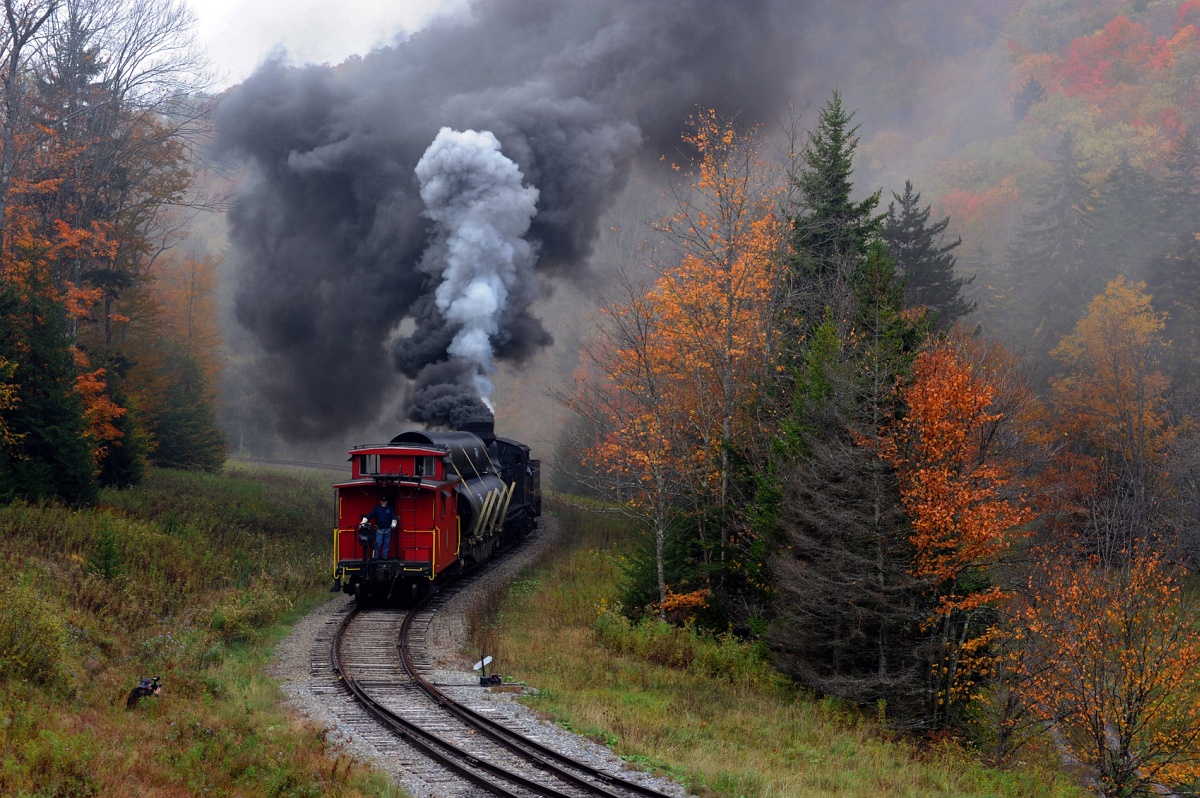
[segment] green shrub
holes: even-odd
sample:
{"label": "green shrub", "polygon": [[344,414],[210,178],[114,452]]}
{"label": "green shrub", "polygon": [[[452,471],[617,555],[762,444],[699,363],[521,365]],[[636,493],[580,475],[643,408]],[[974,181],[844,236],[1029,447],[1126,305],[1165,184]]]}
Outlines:
{"label": "green shrub", "polygon": [[18,580],[17,584],[0,591],[0,679],[25,681],[64,693],[71,692],[72,678],[70,663],[70,637],[67,626],[58,610],[38,595],[36,591]]}
{"label": "green shrub", "polygon": [[277,621],[283,613],[291,608],[291,601],[269,584],[261,582],[250,589],[228,596],[219,603],[213,611],[210,626],[220,639],[227,642],[243,641],[256,639],[263,630]]}
{"label": "green shrub", "polygon": [[789,681],[770,665],[765,645],[761,641],[749,642],[742,640],[732,633],[726,633],[713,637],[706,637],[698,648],[691,670],[699,676],[724,679],[732,683],[763,688],[774,687],[785,690]]}
{"label": "green shrub", "polygon": [[161,520],[161,528],[163,533],[170,536],[178,536],[182,531],[183,527],[183,523],[179,515],[176,510],[170,509],[165,514]]}
{"label": "green shrub", "polygon": [[631,656],[665,667],[687,671],[701,677],[760,687],[784,686],[787,680],[771,667],[762,644],[747,642],[730,633],[712,635],[688,626],[678,628],[655,617],[632,621],[622,613],[619,605],[610,608],[602,605],[593,627],[595,638],[602,647],[615,654]]}
{"label": "green shrub", "polygon": [[603,609],[594,624],[598,642],[605,648],[613,653],[637,657],[661,666],[676,669],[687,669],[696,657],[696,639],[690,630],[674,627],[656,618],[648,618],[634,623],[620,613],[620,608],[616,607],[611,610]]}
{"label": "green shrub", "polygon": [[87,557],[86,570],[109,580],[121,575],[124,569],[124,557],[117,543],[112,527],[111,521],[108,516],[102,516],[99,529],[96,534],[93,545]]}

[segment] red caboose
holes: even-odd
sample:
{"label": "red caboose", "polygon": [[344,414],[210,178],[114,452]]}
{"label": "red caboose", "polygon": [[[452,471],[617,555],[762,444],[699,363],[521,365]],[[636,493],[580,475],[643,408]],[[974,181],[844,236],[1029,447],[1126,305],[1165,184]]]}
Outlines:
{"label": "red caboose", "polygon": [[[484,439],[472,432],[404,432],[385,445],[360,446],[350,450],[351,480],[334,485],[337,499],[337,523],[334,533],[335,589],[354,594],[362,604],[376,598],[414,600],[442,575],[487,559],[495,548],[508,539],[531,530],[540,512],[537,460],[528,459],[528,447],[491,436],[489,425],[482,427]],[[389,499],[398,519],[387,549],[371,559],[375,530],[362,530],[362,521],[378,503],[381,496]],[[518,506],[510,507],[516,492]]]}

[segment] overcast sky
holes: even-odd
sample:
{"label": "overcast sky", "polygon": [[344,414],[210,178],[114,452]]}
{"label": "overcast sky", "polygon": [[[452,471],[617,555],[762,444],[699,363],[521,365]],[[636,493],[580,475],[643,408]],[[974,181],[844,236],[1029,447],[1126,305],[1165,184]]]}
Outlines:
{"label": "overcast sky", "polygon": [[285,49],[290,63],[338,63],[351,54],[362,54],[379,45],[389,43],[397,33],[418,29],[439,10],[452,9],[462,4],[460,0],[289,0],[187,0],[197,15],[197,38],[208,53],[216,78],[215,88],[223,88],[242,81],[275,49]]}

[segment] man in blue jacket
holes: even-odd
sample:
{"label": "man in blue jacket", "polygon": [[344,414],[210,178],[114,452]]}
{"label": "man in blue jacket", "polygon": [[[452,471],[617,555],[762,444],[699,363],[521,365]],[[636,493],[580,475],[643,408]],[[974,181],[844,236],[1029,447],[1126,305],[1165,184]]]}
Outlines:
{"label": "man in blue jacket", "polygon": [[398,524],[398,519],[386,496],[380,496],[378,506],[374,508],[366,518],[376,526],[375,559],[387,559],[392,531]]}

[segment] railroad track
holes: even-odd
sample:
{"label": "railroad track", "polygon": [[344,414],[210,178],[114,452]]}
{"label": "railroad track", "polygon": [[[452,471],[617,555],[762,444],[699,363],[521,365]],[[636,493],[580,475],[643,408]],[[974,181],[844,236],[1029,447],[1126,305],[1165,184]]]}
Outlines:
{"label": "railroad track", "polygon": [[[339,678],[339,682],[375,725],[356,723],[357,732],[392,757],[403,759],[405,769],[418,768],[439,795],[468,794],[464,782],[495,796],[569,796],[573,798],[668,798],[665,794],[560,753],[535,739],[536,730],[510,720],[502,724],[452,698],[448,693],[482,689],[476,684],[436,685],[427,676],[433,669],[424,641],[433,618],[450,597],[462,587],[460,582],[412,611],[346,608],[330,637],[328,665]],[[314,671],[324,665],[313,661]]]}

